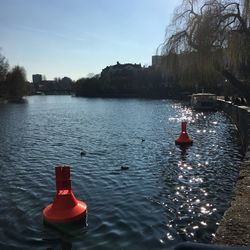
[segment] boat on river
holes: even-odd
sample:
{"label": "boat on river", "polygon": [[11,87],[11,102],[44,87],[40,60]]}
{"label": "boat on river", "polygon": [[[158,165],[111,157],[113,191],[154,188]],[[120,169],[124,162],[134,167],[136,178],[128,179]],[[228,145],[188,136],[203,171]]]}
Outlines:
{"label": "boat on river", "polygon": [[217,97],[215,94],[209,93],[195,93],[197,94],[192,94],[191,99],[191,105],[193,109],[198,110],[217,110],[218,106],[217,105]]}

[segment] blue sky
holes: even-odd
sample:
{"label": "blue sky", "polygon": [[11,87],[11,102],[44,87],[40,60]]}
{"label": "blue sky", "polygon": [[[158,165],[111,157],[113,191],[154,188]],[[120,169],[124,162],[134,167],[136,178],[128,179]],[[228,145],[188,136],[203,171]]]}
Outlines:
{"label": "blue sky", "polygon": [[144,65],[151,65],[151,56],[155,53],[157,48],[164,39],[166,27],[171,20],[174,8],[179,4],[181,0],[59,0],[0,0],[0,41],[1,53],[8,59],[11,66],[20,65],[26,69],[28,80],[31,80],[32,74],[39,73],[44,75],[49,79],[66,76],[71,77],[74,81],[91,73],[100,73],[102,69],[117,62],[124,63],[140,63]]}

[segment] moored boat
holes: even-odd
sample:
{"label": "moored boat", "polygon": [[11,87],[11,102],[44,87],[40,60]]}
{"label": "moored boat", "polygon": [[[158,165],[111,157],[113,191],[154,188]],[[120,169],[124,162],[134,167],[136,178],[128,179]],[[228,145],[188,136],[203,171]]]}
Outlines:
{"label": "moored boat", "polygon": [[191,105],[193,109],[198,110],[217,110],[217,97],[215,94],[209,93],[195,93],[197,94],[192,94],[191,99]]}

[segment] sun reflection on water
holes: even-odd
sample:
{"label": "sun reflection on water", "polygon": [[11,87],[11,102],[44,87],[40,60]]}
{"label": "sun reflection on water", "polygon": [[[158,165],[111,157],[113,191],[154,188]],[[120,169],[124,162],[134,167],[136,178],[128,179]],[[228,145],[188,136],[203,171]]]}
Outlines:
{"label": "sun reflection on water", "polygon": [[[172,200],[178,205],[177,214],[176,218],[169,223],[168,226],[176,228],[180,237],[186,240],[190,239],[194,240],[195,235],[204,234],[205,230],[211,227],[209,220],[214,213],[217,213],[217,209],[212,200],[208,198],[210,190],[206,187],[209,180],[204,175],[204,171],[209,168],[212,160],[206,153],[201,154],[197,149],[195,155],[192,151],[192,148],[180,148],[180,159],[177,163],[178,171],[178,183],[175,189],[175,195]],[[199,123],[201,120],[206,122],[207,116],[204,112],[195,113],[189,108],[183,108],[178,117],[171,118],[168,120],[178,123],[184,120],[188,122],[188,125],[194,123]],[[194,145],[199,138],[200,137],[204,138],[207,136],[214,136],[217,132],[218,121],[210,121],[206,128],[199,127],[194,131],[189,133],[189,127],[188,129],[188,133],[194,141]],[[217,150],[218,145],[215,140],[210,146],[211,150]],[[185,220],[186,225],[181,226]],[[172,155],[173,151],[168,154]],[[199,218],[198,222],[196,218]],[[189,152],[190,149],[191,155]]]}

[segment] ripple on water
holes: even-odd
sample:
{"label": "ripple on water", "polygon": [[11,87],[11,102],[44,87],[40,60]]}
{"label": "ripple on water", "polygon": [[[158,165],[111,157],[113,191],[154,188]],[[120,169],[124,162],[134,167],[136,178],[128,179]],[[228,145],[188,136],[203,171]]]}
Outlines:
{"label": "ripple on water", "polygon": [[[242,157],[236,130],[228,118],[220,112],[194,112],[182,103],[166,100],[130,100],[72,98],[68,96],[30,96],[26,105],[0,105],[0,179],[1,183],[0,192],[1,205],[0,230],[0,247],[18,249],[72,248],[85,249],[163,249],[184,240],[209,242],[213,236],[219,221],[228,204]],[[41,214],[43,208],[51,202],[55,194],[54,167],[60,164],[71,165],[72,186],[75,194],[78,199],[87,201],[89,212],[87,229],[64,230],[63,232],[50,228],[44,227]],[[180,132],[180,122],[185,118],[188,122],[188,133],[194,141],[193,146],[184,150],[175,146],[174,141]],[[129,170],[121,171],[123,165],[129,166]],[[86,155],[80,155],[83,150]]]}

